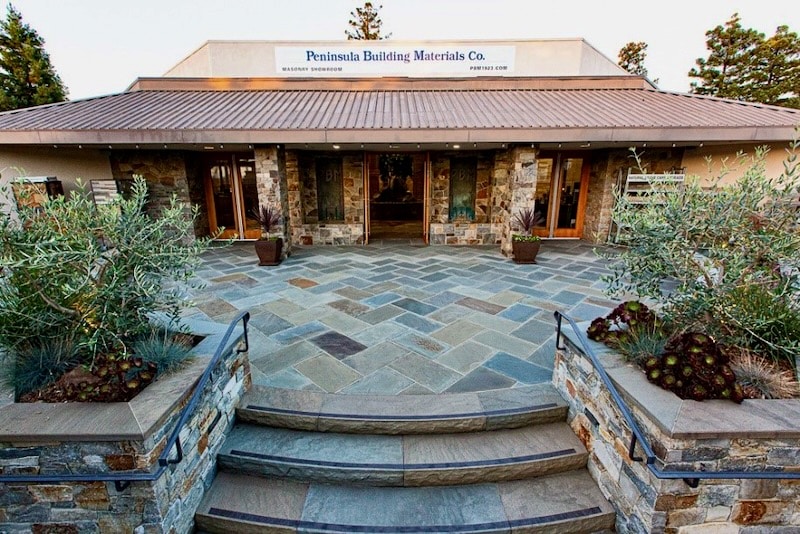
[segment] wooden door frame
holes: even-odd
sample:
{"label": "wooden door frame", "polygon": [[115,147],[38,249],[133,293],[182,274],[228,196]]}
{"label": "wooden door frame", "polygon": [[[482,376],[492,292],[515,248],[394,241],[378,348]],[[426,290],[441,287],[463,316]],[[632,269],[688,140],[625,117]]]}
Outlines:
{"label": "wooden door frame", "polygon": [[[582,234],[587,201],[590,171],[590,153],[577,151],[559,151],[555,152],[543,152],[539,154],[537,159],[550,159],[554,162],[550,179],[550,203],[549,210],[552,225],[544,232],[538,232],[542,237],[559,238],[580,238]],[[582,160],[580,186],[575,227],[574,229],[557,229],[558,211],[561,197],[560,178],[562,166],[565,160],[578,158]]]}
{"label": "wooden door frame", "polygon": [[234,233],[239,236],[239,240],[246,240],[246,215],[244,211],[244,193],[242,179],[237,161],[238,157],[250,153],[240,152],[222,152],[214,154],[208,154],[200,159],[203,170],[204,188],[209,229],[212,234],[216,233],[219,228],[216,211],[216,202],[214,196],[211,174],[211,165],[224,159],[229,167],[231,183],[231,198],[234,223]]}

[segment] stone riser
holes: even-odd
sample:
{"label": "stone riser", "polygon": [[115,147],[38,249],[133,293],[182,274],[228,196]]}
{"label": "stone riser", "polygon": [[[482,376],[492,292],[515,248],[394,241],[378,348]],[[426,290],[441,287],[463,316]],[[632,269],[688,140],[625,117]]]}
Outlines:
{"label": "stone riser", "polygon": [[241,405],[237,424],[217,457],[221,469],[196,516],[196,526],[202,532],[300,532],[335,533],[373,532],[390,533],[425,532],[471,533],[488,532],[587,533],[613,529],[615,514],[584,467],[589,454],[565,422],[564,402],[549,386],[471,394],[424,397],[400,396],[388,397],[336,395],[255,387]]}
{"label": "stone riser", "polygon": [[262,479],[226,473],[219,473],[215,498],[203,504],[196,517],[197,528],[203,532],[216,533],[311,532],[328,533],[379,532],[385,533],[418,532],[486,533],[583,533],[607,531],[614,527],[614,511],[602,496],[585,469],[532,480],[437,488],[365,488]]}
{"label": "stone riser", "polygon": [[567,414],[567,408],[562,398],[549,385],[470,394],[438,395],[434,404],[425,396],[350,396],[256,387],[251,390],[236,413],[240,421],[268,426],[308,431],[390,435],[415,434],[464,433],[513,428],[564,421]]}
{"label": "stone riser", "polygon": [[291,459],[271,457],[267,458],[255,458],[244,451],[235,451],[218,457],[220,468],[229,471],[269,477],[289,478],[302,481],[312,480],[316,482],[341,483],[391,487],[412,487],[469,484],[517,480],[578,469],[585,467],[588,454],[571,449],[564,449],[537,456],[509,458],[494,462],[488,461],[472,466],[427,465],[423,468],[418,468],[413,465],[403,465],[372,467],[365,465],[332,466],[298,462]]}

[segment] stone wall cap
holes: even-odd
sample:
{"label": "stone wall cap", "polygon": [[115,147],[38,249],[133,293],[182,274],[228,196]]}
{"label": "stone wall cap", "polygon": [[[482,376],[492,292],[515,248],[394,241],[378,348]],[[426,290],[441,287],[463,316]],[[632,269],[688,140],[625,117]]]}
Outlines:
{"label": "stone wall cap", "polygon": [[[129,402],[97,403],[13,403],[0,406],[0,443],[23,444],[50,443],[64,441],[117,441],[124,440],[143,441],[165,422],[175,408],[185,403],[208,364],[227,326],[214,323],[194,321],[189,325],[192,332],[208,336],[192,350],[195,356],[185,368],[156,380]],[[225,348],[225,352],[230,352],[243,336],[243,329],[239,326]]]}

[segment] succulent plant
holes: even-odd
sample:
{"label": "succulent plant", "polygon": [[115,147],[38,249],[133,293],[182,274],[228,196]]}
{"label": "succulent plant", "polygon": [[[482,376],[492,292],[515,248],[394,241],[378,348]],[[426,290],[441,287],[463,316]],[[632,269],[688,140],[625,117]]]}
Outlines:
{"label": "succulent plant", "polygon": [[741,386],[736,383],[736,375],[728,364],[728,359],[710,336],[699,332],[688,332],[674,337],[667,343],[664,354],[657,365],[649,361],[646,370],[648,379],[682,398],[700,401],[708,399],[728,399],[738,403],[742,401],[744,396]]}
{"label": "succulent plant", "polygon": [[722,352],[713,338],[702,332],[689,332],[670,337],[653,311],[639,301],[626,301],[614,308],[607,316],[594,319],[587,330],[588,337],[618,350],[629,360],[639,364],[643,369],[649,381],[684,398],[700,401],[708,399],[729,399],[738,403],[745,397],[745,391],[737,381],[737,374],[729,364],[729,358]]}

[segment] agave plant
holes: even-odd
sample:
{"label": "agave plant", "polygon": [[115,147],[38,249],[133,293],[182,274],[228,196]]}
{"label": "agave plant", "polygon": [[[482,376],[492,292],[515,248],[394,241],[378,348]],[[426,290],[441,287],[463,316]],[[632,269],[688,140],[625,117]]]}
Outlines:
{"label": "agave plant", "polygon": [[262,234],[261,239],[270,239],[270,235],[281,223],[281,216],[280,212],[271,206],[267,205],[262,205],[258,208],[253,210],[254,217],[259,224],[260,225]]}
{"label": "agave plant", "polygon": [[513,239],[516,241],[538,241],[541,239],[532,233],[534,228],[543,224],[545,220],[532,208],[524,208],[514,215],[514,220],[524,233],[523,235],[514,235]]}

